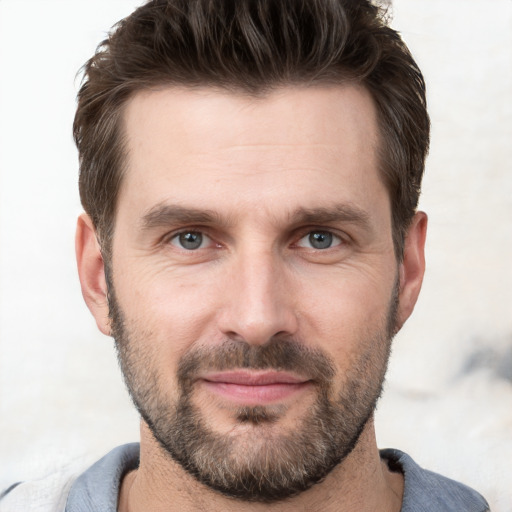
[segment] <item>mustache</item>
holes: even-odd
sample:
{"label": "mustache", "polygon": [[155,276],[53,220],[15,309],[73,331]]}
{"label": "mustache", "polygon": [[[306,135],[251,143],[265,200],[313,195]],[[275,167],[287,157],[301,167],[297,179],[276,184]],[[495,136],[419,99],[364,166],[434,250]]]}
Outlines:
{"label": "mustache", "polygon": [[251,345],[242,341],[227,340],[220,345],[213,347],[200,347],[193,350],[184,355],[179,363],[177,375],[178,381],[183,388],[189,388],[198,374],[207,371],[222,371],[240,369],[292,371],[320,384],[326,384],[331,381],[335,374],[335,367],[331,358],[320,350],[307,347],[297,341],[273,337],[266,343],[262,345]]}

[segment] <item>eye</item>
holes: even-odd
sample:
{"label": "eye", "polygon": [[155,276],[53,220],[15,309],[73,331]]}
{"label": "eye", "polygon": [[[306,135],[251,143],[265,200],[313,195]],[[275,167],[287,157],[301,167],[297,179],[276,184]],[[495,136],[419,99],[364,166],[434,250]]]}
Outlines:
{"label": "eye", "polygon": [[175,235],[170,241],[171,245],[183,249],[191,251],[203,248],[211,242],[210,238],[202,233],[197,231],[185,231]]}
{"label": "eye", "polygon": [[340,245],[342,242],[341,238],[328,231],[316,230],[318,231],[311,231],[305,236],[300,239],[297,245],[300,247],[308,248],[312,248],[317,250],[321,250],[330,248],[334,246]]}

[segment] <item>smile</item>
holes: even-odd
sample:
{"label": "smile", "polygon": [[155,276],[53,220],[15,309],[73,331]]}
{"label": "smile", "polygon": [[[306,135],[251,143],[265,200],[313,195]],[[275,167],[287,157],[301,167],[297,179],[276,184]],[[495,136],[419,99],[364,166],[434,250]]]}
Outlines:
{"label": "smile", "polygon": [[303,391],[312,385],[312,381],[294,376],[288,373],[271,371],[258,372],[252,371],[234,371],[210,374],[199,380],[208,391],[236,403],[243,405],[263,405],[278,402],[289,398],[298,393]]}

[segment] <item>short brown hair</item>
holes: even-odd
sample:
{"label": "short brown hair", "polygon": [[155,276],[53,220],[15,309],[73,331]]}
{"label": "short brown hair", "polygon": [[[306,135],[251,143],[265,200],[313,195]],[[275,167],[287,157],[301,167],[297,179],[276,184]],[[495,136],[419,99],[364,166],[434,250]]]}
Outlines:
{"label": "short brown hair", "polygon": [[398,33],[387,26],[382,11],[368,0],[151,0],[117,24],[84,67],[84,78],[78,97],[78,106],[74,122],[74,135],[80,158],[80,195],[83,206],[95,225],[104,250],[108,256],[113,235],[117,198],[123,173],[125,155],[121,125],[123,108],[129,98],[141,90],[165,84],[191,87],[210,86],[260,95],[278,87],[297,84],[306,85],[342,83],[349,81],[362,84],[370,91],[377,108],[381,139],[379,153],[382,177],[389,192],[392,206],[393,238],[396,254],[401,258],[406,230],[416,210],[429,140],[430,123],[426,109],[425,84],[421,72]]}

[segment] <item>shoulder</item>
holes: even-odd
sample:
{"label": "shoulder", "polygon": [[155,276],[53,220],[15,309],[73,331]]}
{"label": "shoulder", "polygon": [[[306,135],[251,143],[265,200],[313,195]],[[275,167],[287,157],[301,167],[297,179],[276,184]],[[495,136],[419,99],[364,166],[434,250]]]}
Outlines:
{"label": "shoulder", "polygon": [[[120,482],[124,474],[138,465],[139,453],[139,443],[133,443],[117,447],[97,462],[87,469],[87,465],[68,467],[64,470],[55,472],[42,479],[14,484],[0,494],[0,512],[19,512],[23,511],[38,512],[77,512],[95,510],[109,511],[117,509],[117,495]],[[108,503],[112,508],[107,508]]]}
{"label": "shoulder", "polygon": [[381,456],[388,464],[391,470],[403,472],[404,478],[404,492],[402,512],[489,512],[489,506],[486,501],[478,492],[463,484],[422,468],[408,455],[398,450],[392,449],[381,450]]}
{"label": "shoulder", "polygon": [[75,480],[70,490],[66,504],[66,512],[88,512],[92,510],[106,512],[116,512],[119,488],[124,475],[128,472],[138,467],[139,461],[140,447],[139,443],[132,443],[117,447],[110,452],[84,472]]}

